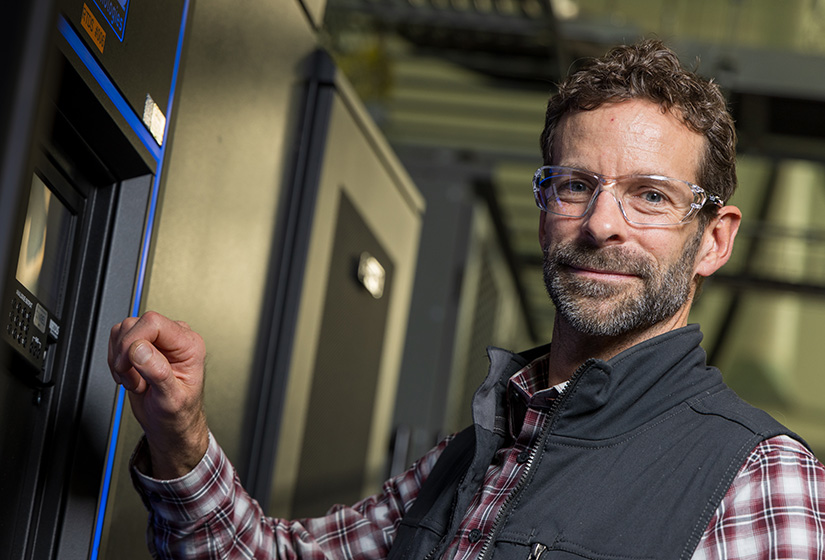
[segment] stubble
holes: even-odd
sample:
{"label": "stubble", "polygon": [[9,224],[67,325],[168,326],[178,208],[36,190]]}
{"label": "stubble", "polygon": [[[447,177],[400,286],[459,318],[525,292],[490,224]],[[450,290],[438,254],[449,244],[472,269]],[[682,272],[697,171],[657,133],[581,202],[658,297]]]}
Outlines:
{"label": "stubble", "polygon": [[[580,333],[596,336],[615,336],[647,329],[675,315],[690,298],[693,279],[693,267],[702,239],[701,230],[685,247],[679,258],[671,264],[663,267],[650,258],[633,253],[622,247],[599,248],[572,242],[558,245],[551,250],[544,246],[544,278],[546,289],[558,312]],[[570,267],[600,270],[632,275],[635,279],[624,282],[603,282],[574,275]]]}

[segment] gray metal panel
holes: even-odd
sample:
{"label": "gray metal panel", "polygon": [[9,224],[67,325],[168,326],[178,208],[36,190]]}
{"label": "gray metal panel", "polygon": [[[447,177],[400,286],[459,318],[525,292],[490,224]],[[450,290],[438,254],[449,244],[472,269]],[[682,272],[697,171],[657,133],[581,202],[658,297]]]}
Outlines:
{"label": "gray metal panel", "polygon": [[[366,457],[359,451],[363,466],[359,477],[363,484],[359,492],[358,482],[347,481],[349,497],[377,491],[385,477],[393,406],[408,314],[424,203],[419,192],[345,80],[339,74],[330,90],[334,94],[327,135],[324,139],[323,159],[300,300],[300,313],[296,319],[287,386],[283,394],[284,405],[268,513],[279,516],[292,516],[296,485],[301,479],[302,455],[324,451],[312,445],[313,415],[323,413],[314,392],[323,382],[314,383],[314,375],[320,371],[316,364],[333,357],[324,337],[324,324],[331,320],[324,315],[328,298],[334,297],[330,269],[337,241],[335,230],[339,198],[343,192],[393,263],[393,289],[383,297],[389,298],[377,372],[369,372],[375,384],[371,410],[361,411],[371,417],[367,429],[348,431],[345,436],[353,446],[366,451]],[[359,311],[345,319],[351,325],[358,325],[364,318]]]}
{"label": "gray metal panel", "polygon": [[[316,358],[300,463],[293,501],[292,516],[302,518],[322,515],[334,503],[354,503],[362,497],[369,441],[379,382],[380,365],[394,277],[392,260],[345,193],[338,192],[340,199],[320,334],[321,343],[316,349]],[[360,254],[368,251],[386,271],[386,278],[382,296],[376,300],[358,281],[356,274]]]}
{"label": "gray metal panel", "polygon": [[283,402],[288,378],[300,299],[304,286],[304,275],[318,187],[334,91],[331,86],[335,75],[335,67],[328,55],[322,51],[317,51],[302,64],[305,73],[304,96],[292,174],[284,189],[272,251],[272,259],[261,321],[261,330],[255,360],[256,374],[252,381],[246,423],[249,427],[246,456],[248,463],[241,473],[247,491],[256,498],[264,509],[268,508],[272,466],[274,462],[283,419]]}
{"label": "gray metal panel", "polygon": [[[281,224],[282,185],[288,182],[296,152],[296,132],[302,101],[302,63],[316,47],[316,40],[298,1],[251,3],[242,10],[232,3],[198,3],[191,12],[162,177],[160,213],[156,223],[143,306],[189,322],[205,338],[210,355],[206,408],[213,432],[241,473],[248,471],[252,437],[246,419],[257,373],[253,359],[267,309],[264,302],[269,264]],[[105,528],[100,558],[148,558],[145,542],[146,513],[129,480],[128,459],[142,431],[126,405],[112,480],[111,514]]]}
{"label": "gray metal panel", "polygon": [[242,11],[232,2],[197,3],[191,15],[175,111],[163,176],[161,211],[156,227],[144,306],[189,323],[204,337],[210,353],[209,381],[206,393],[206,410],[214,434],[234,463],[244,471],[247,434],[244,418],[255,372],[253,358],[258,341],[268,270],[282,197],[282,185],[288,180],[295,148],[295,132],[301,104],[301,63],[315,48],[316,42],[302,10],[296,2],[250,3]]}
{"label": "gray metal panel", "polygon": [[73,464],[58,552],[60,558],[80,558],[89,556],[91,542],[89,537],[93,531],[108,439],[111,434],[111,424],[117,389],[106,366],[110,328],[129,314],[134,288],[148,202],[154,176],[147,175],[122,182],[115,212],[115,218],[100,297],[98,318],[91,346],[90,365],[83,398],[84,405],[79,420],[81,427],[76,456]]}
{"label": "gray metal panel", "polygon": [[[451,372],[462,282],[465,271],[473,212],[473,191],[469,172],[443,160],[445,155],[434,151],[418,154],[417,161],[430,163],[411,167],[409,171],[427,200],[427,211],[423,218],[421,244],[418,257],[410,317],[395,406],[393,425],[397,432],[391,474],[397,474],[432,447],[443,433],[447,392]],[[409,432],[409,442],[401,441],[401,435]],[[409,155],[405,150],[399,154],[403,158]]]}

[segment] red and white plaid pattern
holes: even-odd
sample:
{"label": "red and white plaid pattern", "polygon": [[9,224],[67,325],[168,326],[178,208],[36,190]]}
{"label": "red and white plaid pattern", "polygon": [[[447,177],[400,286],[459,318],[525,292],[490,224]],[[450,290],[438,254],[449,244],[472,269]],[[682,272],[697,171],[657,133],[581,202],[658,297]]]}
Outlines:
{"label": "red and white plaid pattern", "polygon": [[[258,504],[243,489],[233,467],[214,440],[210,437],[210,445],[201,463],[185,477],[170,481],[160,481],[146,477],[133,468],[133,479],[150,511],[149,547],[154,558],[196,560],[294,558],[318,560],[327,559],[377,559],[386,558],[398,525],[450,438],[446,439],[402,474],[386,482],[380,494],[363,500],[352,507],[336,506],[321,518],[290,521],[266,517]],[[133,463],[139,464],[146,451],[142,442],[136,450]]]}
{"label": "red and white plaid pattern", "polygon": [[[289,521],[266,518],[257,503],[244,492],[229,461],[213,440],[200,466],[183,478],[172,481],[156,481],[133,470],[134,482],[151,511],[150,549],[156,558],[197,560],[290,558],[317,559],[385,559],[398,525],[450,438],[446,439],[402,474],[386,482],[381,493],[351,507],[335,506],[326,516],[316,519]],[[784,435],[762,442],[753,451],[719,506],[694,554],[695,559],[741,560],[750,559],[825,559],[825,467],[800,444]],[[525,465],[518,455],[529,449],[556,393],[555,389],[538,390],[546,377],[545,362],[541,359],[516,374],[510,382],[509,392],[515,399],[511,421],[512,444],[498,451],[482,485],[444,557],[462,559],[478,557],[494,519]],[[133,464],[139,464],[145,451],[140,445]]]}
{"label": "red and white plaid pattern", "polygon": [[825,559],[825,467],[803,446],[791,438],[780,436],[763,442],[751,454],[738,474],[709,524],[693,558],[726,560],[747,559]]}

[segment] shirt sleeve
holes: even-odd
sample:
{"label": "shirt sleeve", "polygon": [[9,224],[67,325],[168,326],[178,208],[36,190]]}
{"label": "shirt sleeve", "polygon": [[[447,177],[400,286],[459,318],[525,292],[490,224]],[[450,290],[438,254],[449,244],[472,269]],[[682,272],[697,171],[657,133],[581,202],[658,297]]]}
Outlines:
{"label": "shirt sleeve", "polygon": [[197,467],[182,478],[166,481],[154,479],[140,471],[146,463],[146,447],[143,441],[138,445],[131,463],[132,480],[149,512],[148,544],[153,557],[160,559],[214,560],[227,558],[240,559],[377,559],[386,557],[401,519],[416,498],[421,487],[450,438],[447,438],[403,473],[385,482],[381,493],[363,500],[350,507],[334,506],[324,517],[291,521],[266,517],[259,504],[242,489],[233,466],[211,435],[207,452]]}
{"label": "shirt sleeve", "polygon": [[825,468],[802,444],[787,436],[778,436],[764,441],[755,448],[739,472],[709,524],[693,556],[694,560],[795,559],[825,559]]}

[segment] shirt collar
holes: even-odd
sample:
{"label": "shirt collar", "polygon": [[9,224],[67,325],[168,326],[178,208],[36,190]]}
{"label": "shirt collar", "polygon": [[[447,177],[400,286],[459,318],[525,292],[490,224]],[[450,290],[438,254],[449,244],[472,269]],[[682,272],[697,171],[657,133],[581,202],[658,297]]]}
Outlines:
{"label": "shirt collar", "polygon": [[511,376],[508,381],[508,424],[511,437],[516,438],[519,432],[528,408],[543,410],[550,408],[557,397],[564,389],[568,382],[566,381],[552,387],[547,388],[547,382],[549,375],[549,353],[534,360]]}

